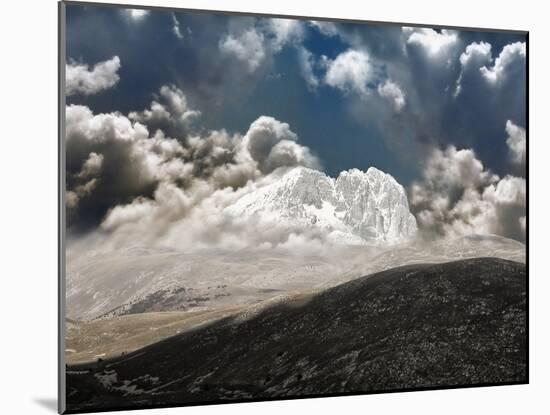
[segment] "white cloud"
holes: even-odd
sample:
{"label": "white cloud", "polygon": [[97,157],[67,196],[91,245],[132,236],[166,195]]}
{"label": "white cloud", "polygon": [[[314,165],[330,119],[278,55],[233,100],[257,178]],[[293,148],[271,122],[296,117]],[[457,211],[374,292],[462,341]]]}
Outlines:
{"label": "white cloud", "polygon": [[308,147],[303,146],[291,140],[282,140],[273,146],[265,162],[265,171],[273,171],[280,167],[306,166],[308,167],[318,169],[320,165],[316,157],[312,155]]}
{"label": "white cloud", "polygon": [[238,60],[246,64],[248,72],[254,72],[261,64],[266,56],[263,42],[264,36],[253,28],[252,28],[238,35],[232,35],[230,34],[220,41],[219,48],[222,53],[228,56],[233,56]]}
{"label": "white cloud", "polygon": [[363,95],[367,94],[367,85],[370,75],[370,67],[368,55],[364,52],[350,49],[338,55],[335,60],[328,60],[326,63],[328,68],[325,77],[325,83],[340,90],[350,92],[355,92]]}
{"label": "white cloud", "polygon": [[306,82],[306,84],[310,90],[316,90],[319,85],[319,80],[315,74],[313,69],[315,65],[315,58],[312,53],[303,47],[298,48],[298,60],[302,76]]}
{"label": "white cloud", "polygon": [[98,154],[92,151],[89,155],[87,160],[83,164],[81,171],[78,176],[86,178],[91,177],[98,175],[101,169],[103,162],[104,157],[102,154]]}
{"label": "white cloud", "polygon": [[499,55],[495,60],[494,65],[490,67],[485,66],[480,68],[481,73],[486,80],[491,83],[497,83],[502,80],[508,70],[514,63],[518,61],[522,63],[525,61],[526,55],[526,44],[522,42],[514,42],[516,43],[509,44],[505,46]]}
{"label": "white cloud", "polygon": [[298,20],[288,19],[273,18],[266,20],[266,27],[264,28],[264,32],[269,40],[272,48],[275,52],[279,51],[285,46],[290,43],[298,44],[302,40],[304,31],[303,28],[303,23]]}
{"label": "white cloud", "polygon": [[317,168],[319,164],[318,160],[312,155],[308,148],[297,144],[298,138],[296,134],[291,130],[288,124],[267,116],[261,116],[252,123],[248,131],[244,137],[243,142],[250,155],[258,164],[259,169],[263,172],[267,173],[272,171],[279,167],[303,165],[309,167]]}
{"label": "white cloud", "polygon": [[439,32],[430,28],[421,28],[403,27],[402,30],[407,38],[407,44],[417,45],[423,48],[429,56],[434,57],[439,55],[450,47],[456,44],[458,40],[458,35],[456,31],[443,29]]}
{"label": "white cloud", "polygon": [[176,118],[181,118],[185,119],[199,115],[200,113],[199,111],[191,110],[188,107],[186,98],[183,92],[178,88],[174,86],[167,86],[165,85],[160,88],[160,96],[166,99],[167,104],[170,114]]}
{"label": "white cloud", "polygon": [[502,179],[487,170],[470,149],[458,150],[451,145],[445,151],[434,150],[427,162],[423,174],[423,181],[412,184],[410,201],[421,229],[425,231],[454,236],[472,234],[496,234],[524,241],[525,239],[526,193],[525,179],[508,175]]}
{"label": "white cloud", "polygon": [[490,63],[492,59],[491,48],[492,48],[490,44],[486,42],[473,42],[466,47],[464,52],[460,56],[459,60],[461,64],[461,72],[457,80],[454,95],[456,97],[461,94],[463,78],[470,72],[474,72],[477,77],[476,71],[484,65]]}
{"label": "white cloud", "polygon": [[474,42],[467,46],[464,52],[460,55],[461,72],[456,84],[454,95],[455,97],[459,96],[462,91],[463,85],[466,82],[474,88],[480,86],[478,79],[482,80],[484,84],[498,88],[501,94],[510,88],[514,89],[510,82],[514,83],[522,81],[521,71],[525,69],[526,48],[525,43],[518,42],[506,45],[502,50],[497,58],[493,61],[491,44],[484,42]]}
{"label": "white cloud", "polygon": [[506,142],[509,148],[512,157],[512,161],[517,165],[523,168],[525,167],[526,155],[526,130],[523,128],[514,124],[512,121],[508,120],[506,123],[506,132],[508,136]]}
{"label": "white cloud", "polygon": [[483,60],[491,60],[491,44],[484,42],[473,42],[466,47],[464,52],[460,56],[459,60],[462,66],[467,66],[472,59],[476,59],[480,58]]}
{"label": "white cloud", "polygon": [[473,150],[469,149],[463,149],[459,150],[453,146],[449,146],[444,151],[437,149],[433,150],[424,168],[423,175],[425,183],[427,183],[429,188],[438,192],[445,193],[452,198],[456,198],[456,194],[465,188],[470,188],[474,189],[483,187],[496,181],[498,177],[485,170],[481,161],[477,159]]}
{"label": "white cloud", "polygon": [[193,193],[184,190],[169,182],[161,182],[155,191],[152,199],[140,197],[134,199],[131,203],[124,205],[118,205],[110,210],[101,224],[101,228],[106,231],[112,231],[124,226],[138,223],[142,224],[150,222],[156,226],[150,229],[154,233],[158,232],[159,226],[164,231],[170,222],[181,219],[197,201],[192,195]]}
{"label": "white cloud", "polygon": [[117,84],[120,78],[117,72],[121,67],[119,56],[115,56],[108,60],[95,64],[91,70],[88,64],[75,62],[71,62],[66,65],[66,94],[71,95],[78,94],[91,95],[110,88]]}
{"label": "white cloud", "polygon": [[273,247],[277,245],[284,246],[295,236],[303,242],[294,247],[303,248],[320,237],[307,228],[291,229],[270,225],[264,225],[253,218],[245,217],[237,217],[223,210],[245,194],[271,182],[274,178],[267,176],[255,182],[250,182],[238,189],[225,188],[216,190],[203,181],[196,180],[190,188],[185,189],[169,184],[160,184],[152,198],[138,198],[129,204],[116,206],[107,215],[102,223],[101,227],[104,232],[101,248],[106,249],[131,245],[139,237],[140,244],[167,246],[175,246],[190,251],[214,246],[229,249],[238,249],[265,246]]}
{"label": "white cloud", "polygon": [[125,141],[129,142],[147,138],[148,134],[147,128],[139,123],[132,123],[127,117],[117,112],[106,114],[100,114],[94,115],[90,109],[85,106],[72,104],[66,107],[66,139],[69,141],[74,138],[83,139],[95,143],[100,143],[112,140]]}
{"label": "white cloud", "polygon": [[274,145],[282,140],[297,141],[297,135],[292,131],[287,123],[283,123],[278,121],[272,117],[262,116],[252,123],[244,138],[244,143],[253,158],[261,163],[265,161]]}
{"label": "white cloud", "polygon": [[393,107],[396,112],[400,112],[405,105],[405,94],[397,84],[388,79],[383,84],[379,84],[378,89],[377,89],[380,96],[387,100]]}
{"label": "white cloud", "polygon": [[152,101],[150,108],[142,111],[137,111],[129,113],[129,118],[134,121],[138,121],[148,127],[153,131],[160,129],[164,132],[177,138],[183,138],[188,132],[189,127],[193,120],[200,116],[200,111],[190,109],[183,91],[173,85],[165,85],[160,88],[159,93],[156,97],[157,99]]}

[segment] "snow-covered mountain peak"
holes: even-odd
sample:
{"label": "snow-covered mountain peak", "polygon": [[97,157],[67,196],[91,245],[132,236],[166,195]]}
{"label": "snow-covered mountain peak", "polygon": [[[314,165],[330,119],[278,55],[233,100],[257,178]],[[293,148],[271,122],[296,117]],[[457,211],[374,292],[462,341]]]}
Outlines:
{"label": "snow-covered mountain peak", "polygon": [[417,229],[416,220],[410,212],[405,191],[392,176],[372,167],[365,172],[355,169],[341,172],[338,177],[334,179],[319,171],[303,167],[297,167],[286,172],[276,181],[245,195],[225,210],[228,214],[239,216],[255,216],[259,220],[290,227],[308,227],[323,231],[329,239],[348,244],[387,242],[395,243],[410,239],[416,234]]}

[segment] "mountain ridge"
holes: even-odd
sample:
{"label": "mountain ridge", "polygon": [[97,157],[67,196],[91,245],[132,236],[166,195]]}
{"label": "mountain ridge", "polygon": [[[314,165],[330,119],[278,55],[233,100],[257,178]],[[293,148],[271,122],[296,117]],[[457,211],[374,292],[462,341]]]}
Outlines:
{"label": "mountain ridge", "polygon": [[319,230],[325,234],[330,241],[345,244],[361,244],[377,242],[386,243],[397,243],[412,239],[418,231],[416,220],[410,211],[405,190],[392,176],[371,166],[366,172],[355,169],[342,171],[335,180],[322,172],[304,167],[295,167],[285,173],[276,181],[244,195],[232,205],[225,208],[224,212],[234,216],[252,216],[262,221],[285,226],[306,228]]}

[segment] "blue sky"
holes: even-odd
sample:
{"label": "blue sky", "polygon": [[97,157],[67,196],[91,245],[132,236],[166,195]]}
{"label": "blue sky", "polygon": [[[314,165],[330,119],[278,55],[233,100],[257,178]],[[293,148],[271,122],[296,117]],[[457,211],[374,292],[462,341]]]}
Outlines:
{"label": "blue sky", "polygon": [[[69,4],[67,8],[66,47],[68,65],[83,68],[93,74],[94,65],[119,59],[111,74],[118,79],[107,86],[85,91],[78,86],[67,97],[67,103],[88,107],[93,114],[114,113],[128,114],[149,108],[163,86],[173,86],[184,95],[188,108],[201,113],[182,130],[171,129],[170,136],[184,142],[187,137],[224,129],[230,134],[245,135],[253,122],[263,115],[287,124],[302,145],[320,162],[316,165],[333,177],[343,170],[374,166],[392,175],[407,188],[428,178],[427,169],[436,151],[444,152],[450,148],[471,151],[486,171],[499,176],[525,177],[524,167],[515,162],[506,123],[524,130],[526,126],[526,35],[519,33],[412,28],[390,25],[296,21],[174,10],[134,11],[105,6]],[[104,202],[101,212],[111,204]]]}

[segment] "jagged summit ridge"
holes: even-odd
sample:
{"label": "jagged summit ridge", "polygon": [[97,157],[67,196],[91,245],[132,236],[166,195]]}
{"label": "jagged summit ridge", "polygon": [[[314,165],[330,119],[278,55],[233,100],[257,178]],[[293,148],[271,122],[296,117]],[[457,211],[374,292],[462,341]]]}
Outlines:
{"label": "jagged summit ridge", "polygon": [[287,226],[308,227],[322,231],[335,242],[355,244],[374,242],[384,242],[395,243],[411,239],[417,232],[416,218],[410,213],[407,197],[404,189],[392,176],[372,167],[365,172],[355,169],[341,172],[338,177],[334,179],[319,171],[303,167],[297,167],[282,175],[278,180],[243,196],[225,210],[232,215],[256,216],[260,220],[267,221]]}

